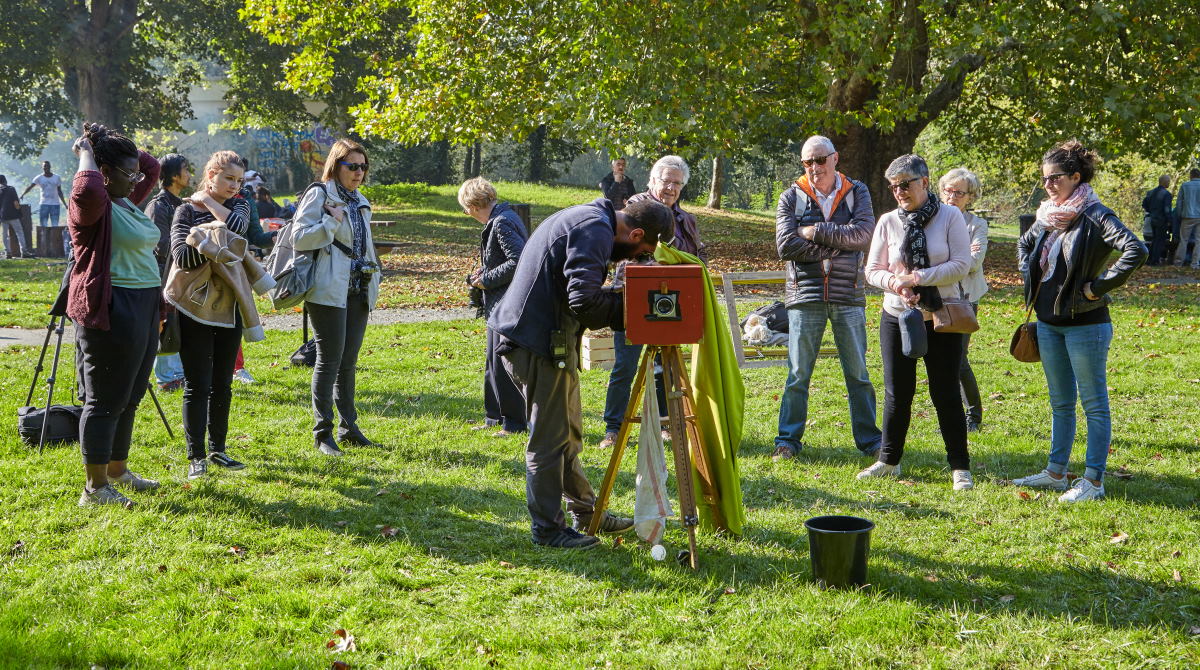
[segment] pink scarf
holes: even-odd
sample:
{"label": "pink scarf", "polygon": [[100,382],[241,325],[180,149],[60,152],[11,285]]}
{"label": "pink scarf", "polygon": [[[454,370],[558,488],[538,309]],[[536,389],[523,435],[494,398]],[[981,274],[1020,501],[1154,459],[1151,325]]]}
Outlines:
{"label": "pink scarf", "polygon": [[1041,248],[1040,263],[1041,269],[1044,275],[1049,267],[1052,250],[1059,248],[1056,243],[1062,234],[1069,229],[1082,211],[1099,200],[1092,188],[1086,183],[1080,183],[1066,201],[1061,204],[1056,204],[1050,199],[1043,200],[1037,211],[1037,219],[1045,224],[1049,232]]}

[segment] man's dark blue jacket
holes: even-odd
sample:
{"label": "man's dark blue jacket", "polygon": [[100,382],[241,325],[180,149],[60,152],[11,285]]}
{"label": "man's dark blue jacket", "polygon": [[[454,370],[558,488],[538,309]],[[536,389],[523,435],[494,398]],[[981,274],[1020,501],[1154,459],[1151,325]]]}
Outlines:
{"label": "man's dark blue jacket", "polygon": [[537,227],[526,243],[507,291],[489,318],[488,326],[510,342],[545,358],[552,358],[551,331],[562,328],[561,316],[569,316],[588,329],[610,328],[624,330],[622,294],[601,288],[606,280],[616,232],[616,213],[610,201],[600,198],[591,203],[569,207],[550,216]]}

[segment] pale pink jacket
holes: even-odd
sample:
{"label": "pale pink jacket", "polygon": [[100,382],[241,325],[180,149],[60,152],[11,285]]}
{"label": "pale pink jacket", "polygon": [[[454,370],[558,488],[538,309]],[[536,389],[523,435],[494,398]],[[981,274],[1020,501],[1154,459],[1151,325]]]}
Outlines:
{"label": "pale pink jacket", "polygon": [[[921,286],[937,286],[943,298],[968,298],[961,284],[971,269],[970,236],[961,212],[955,207],[943,205],[925,228],[931,267],[916,271]],[[875,227],[866,264],[865,272],[868,283],[885,291],[884,310],[897,317],[907,308],[905,301],[895,292],[893,280],[897,274],[906,273],[899,247],[904,239],[904,223],[894,210],[882,216]],[[927,311],[923,316],[927,321],[933,317]]]}

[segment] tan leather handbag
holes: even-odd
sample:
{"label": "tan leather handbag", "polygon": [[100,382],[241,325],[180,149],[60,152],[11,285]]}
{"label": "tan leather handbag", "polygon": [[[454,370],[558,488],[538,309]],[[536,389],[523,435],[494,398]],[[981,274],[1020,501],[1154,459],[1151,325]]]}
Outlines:
{"label": "tan leather handbag", "polygon": [[1033,363],[1040,361],[1040,354],[1037,337],[1037,322],[1030,322],[1032,314],[1042,282],[1039,281],[1032,299],[1028,306],[1024,323],[1020,324],[1014,333],[1010,342],[1010,352],[1017,361]]}

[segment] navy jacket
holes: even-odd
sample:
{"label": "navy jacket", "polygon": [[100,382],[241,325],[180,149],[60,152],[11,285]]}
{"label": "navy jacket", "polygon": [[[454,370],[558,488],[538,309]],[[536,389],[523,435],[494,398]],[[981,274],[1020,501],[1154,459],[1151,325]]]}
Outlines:
{"label": "navy jacket", "polygon": [[551,331],[563,328],[563,317],[571,318],[587,329],[609,328],[624,330],[622,295],[602,288],[606,280],[616,231],[616,212],[611,202],[601,197],[591,203],[569,207],[552,215],[542,222],[528,239],[504,297],[491,314],[487,325],[510,342],[545,358],[552,358]]}
{"label": "navy jacket", "polygon": [[[789,307],[806,303],[828,303],[859,306],[865,306],[865,279],[862,260],[869,249],[876,221],[869,192],[865,184],[843,176],[843,188],[853,195],[853,208],[848,194],[840,197],[827,222],[819,204],[796,184],[784,191],[777,202],[776,244],[780,259],[786,262],[785,304]],[[816,234],[811,242],[799,235],[799,227],[814,225]],[[802,214],[797,214],[798,201]]]}
{"label": "navy jacket", "polygon": [[480,248],[482,269],[481,280],[484,293],[484,315],[489,315],[503,296],[516,271],[517,264],[526,243],[526,233],[522,220],[508,203],[497,203],[491,210],[489,220],[482,230]]}
{"label": "navy jacket", "polygon": [[1173,216],[1171,206],[1172,196],[1169,190],[1161,186],[1158,186],[1148,192],[1144,198],[1142,204],[1144,210],[1154,223],[1162,224],[1171,222]]}

